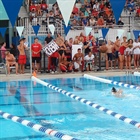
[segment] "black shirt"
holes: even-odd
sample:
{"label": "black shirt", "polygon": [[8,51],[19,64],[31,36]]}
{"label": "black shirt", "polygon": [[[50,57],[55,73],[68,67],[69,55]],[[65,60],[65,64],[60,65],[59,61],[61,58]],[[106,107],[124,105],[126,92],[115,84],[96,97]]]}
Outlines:
{"label": "black shirt", "polygon": [[53,37],[49,36],[51,37],[46,37],[45,40],[47,44],[51,42],[53,39]]}
{"label": "black shirt", "polygon": [[10,51],[10,53],[14,55],[14,57],[17,57],[18,55],[18,50],[15,48],[11,48]]}
{"label": "black shirt", "polygon": [[[91,51],[89,47],[91,46],[89,45],[85,50],[85,55],[89,53]],[[84,46],[88,44],[88,42],[84,42]]]}

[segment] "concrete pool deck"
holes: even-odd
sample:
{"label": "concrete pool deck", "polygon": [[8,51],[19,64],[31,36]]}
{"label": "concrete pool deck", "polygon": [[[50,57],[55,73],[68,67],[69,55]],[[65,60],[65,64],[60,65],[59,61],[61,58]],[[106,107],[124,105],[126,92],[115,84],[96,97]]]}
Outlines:
{"label": "concrete pool deck", "polygon": [[[83,72],[79,73],[81,72],[67,73],[63,73],[51,74],[45,73],[39,74],[36,76],[40,79],[45,79],[60,78],[69,78],[80,77],[85,74],[93,75],[94,76],[99,76],[97,77],[102,76],[122,76],[126,75],[126,71],[121,71],[109,70],[107,71],[101,71],[93,72],[95,71],[89,72]],[[15,75],[17,74],[11,74],[6,76],[5,74],[0,74],[0,81],[8,81],[23,80],[28,80],[30,79],[32,75],[29,73],[24,73],[26,74],[21,74]]]}

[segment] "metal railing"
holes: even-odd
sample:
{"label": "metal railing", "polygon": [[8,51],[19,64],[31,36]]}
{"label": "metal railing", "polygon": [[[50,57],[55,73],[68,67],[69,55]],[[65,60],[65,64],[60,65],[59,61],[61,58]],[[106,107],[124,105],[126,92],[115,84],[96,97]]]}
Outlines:
{"label": "metal railing", "polygon": [[[47,31],[48,33],[49,31],[48,25],[50,24],[54,24],[55,28],[55,33],[59,33],[63,34],[64,32],[64,23],[62,19],[55,17],[52,19],[47,18],[43,17],[32,18],[34,19],[31,22],[29,18],[30,17],[25,17],[23,18],[18,18],[16,25],[19,26],[24,26],[25,28],[24,33],[22,34],[28,35],[29,33],[29,23],[31,23],[31,25],[40,25],[40,29],[38,33],[38,34],[42,35],[46,35]],[[140,28],[140,27],[140,26],[135,24],[135,21],[137,18],[131,15],[127,16],[122,16],[121,18],[123,22],[123,20],[125,21],[124,25],[119,25],[113,24],[113,29],[124,29],[130,32],[131,31],[136,28]],[[71,29],[74,30],[83,30],[84,28],[84,26],[75,26],[71,25]],[[102,28],[103,27],[99,26],[95,25],[97,26],[92,26],[92,27],[95,31],[96,32]],[[32,28],[31,30],[31,34],[34,34],[34,32]],[[106,25],[105,25],[106,28],[111,27]],[[139,27],[135,27],[138,26],[139,26]]]}

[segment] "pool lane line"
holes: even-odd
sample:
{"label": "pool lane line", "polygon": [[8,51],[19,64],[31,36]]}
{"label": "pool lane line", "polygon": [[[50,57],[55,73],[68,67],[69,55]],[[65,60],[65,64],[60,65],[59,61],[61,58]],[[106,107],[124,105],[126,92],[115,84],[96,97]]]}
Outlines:
{"label": "pool lane line", "polygon": [[8,119],[13,121],[14,122],[19,123],[24,126],[28,127],[34,130],[42,132],[50,136],[52,136],[58,138],[62,140],[79,140],[68,135],[66,135],[62,133],[57,131],[43,126],[38,124],[36,124],[32,122],[21,118],[17,116],[14,116],[8,113],[4,112],[1,110],[0,111],[0,117],[1,115],[4,119]]}
{"label": "pool lane line", "polygon": [[92,80],[101,82],[109,84],[116,85],[122,87],[133,89],[140,90],[140,86],[137,86],[124,83],[110,80],[102,78],[96,77],[97,76],[93,76],[86,74],[84,74],[83,77],[88,79],[92,79]]}
{"label": "pool lane line", "polygon": [[49,87],[49,88],[54,90],[67,96],[71,98],[81,102],[87,105],[92,107],[93,108],[97,109],[106,113],[107,114],[112,116],[124,122],[132,125],[138,128],[140,128],[140,122],[138,122],[127,117],[113,111],[105,108],[97,104],[85,99],[75,95],[62,89],[58,87],[56,87],[51,84],[45,82],[33,76],[32,75],[31,80],[32,80],[47,87]]}

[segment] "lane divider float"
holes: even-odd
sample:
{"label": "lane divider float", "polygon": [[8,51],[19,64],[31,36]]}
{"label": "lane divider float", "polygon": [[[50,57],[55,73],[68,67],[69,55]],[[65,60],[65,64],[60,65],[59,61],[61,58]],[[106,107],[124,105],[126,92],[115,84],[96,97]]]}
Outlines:
{"label": "lane divider float", "polygon": [[97,76],[93,76],[86,74],[84,74],[84,78],[90,79],[101,82],[109,84],[116,85],[118,86],[127,88],[140,90],[140,86],[137,86],[124,83],[110,80],[102,78],[96,77]]}
{"label": "lane divider float", "polygon": [[4,119],[8,119],[13,121],[14,122],[19,123],[24,126],[28,127],[34,130],[42,132],[48,135],[48,136],[52,136],[58,138],[62,140],[79,140],[68,135],[66,135],[62,133],[57,131],[43,126],[38,124],[36,124],[32,122],[21,118],[17,116],[14,116],[8,113],[4,112],[0,110],[0,117],[1,115]]}
{"label": "lane divider float", "polygon": [[99,110],[118,119],[124,122],[132,125],[138,128],[140,128],[140,122],[133,120],[127,117],[113,111],[105,108],[97,104],[85,99],[75,95],[72,93],[66,91],[58,87],[54,86],[53,85],[43,81],[33,76],[32,75],[31,79],[36,82],[43,85],[44,86],[45,86],[56,91],[65,95],[69,97],[85,104],[91,107]]}
{"label": "lane divider float", "polygon": [[136,76],[140,76],[140,72],[134,72],[134,74],[132,75]]}

